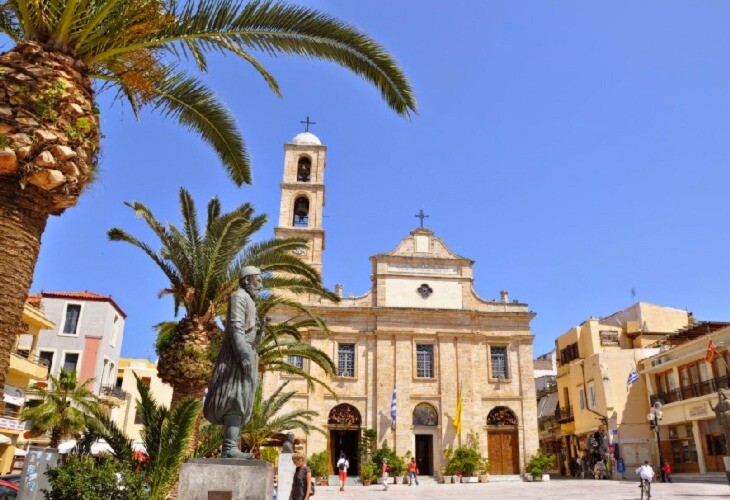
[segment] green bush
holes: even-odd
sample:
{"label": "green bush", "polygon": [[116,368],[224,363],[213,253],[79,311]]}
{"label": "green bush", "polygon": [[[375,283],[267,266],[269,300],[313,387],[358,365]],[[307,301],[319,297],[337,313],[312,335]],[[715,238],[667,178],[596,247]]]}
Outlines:
{"label": "green bush", "polygon": [[277,449],[272,447],[261,447],[260,450],[261,458],[266,461],[276,466],[278,465],[278,459],[279,453]]}
{"label": "green bush", "polygon": [[[52,491],[43,490],[45,500],[134,500],[147,498],[147,493],[142,475],[133,471],[124,463],[113,458],[106,458],[98,461],[88,456],[72,456],[62,466],[46,471]],[[119,480],[117,474],[121,474]]]}
{"label": "green bush", "polygon": [[360,476],[362,480],[369,480],[372,482],[377,482],[379,477],[379,472],[380,470],[378,466],[372,462],[366,462],[361,465],[360,470]]}
{"label": "green bush", "polygon": [[539,449],[536,455],[531,456],[525,468],[535,477],[542,477],[546,471],[550,469],[554,466],[555,456],[551,454],[545,454],[542,449]]}
{"label": "green bush", "polygon": [[317,478],[329,476],[329,462],[330,458],[328,449],[323,451],[319,453],[313,453],[308,461],[308,465],[312,472],[312,476]]}
{"label": "green bush", "polygon": [[372,455],[372,461],[377,467],[382,467],[383,459],[386,459],[389,466],[389,472],[391,476],[397,476],[403,474],[405,471],[405,464],[402,458],[397,456],[396,452],[390,448],[387,441],[385,441],[380,449],[375,450]]}
{"label": "green bush", "polygon": [[445,471],[445,475],[455,475],[460,473],[464,476],[469,477],[474,476],[477,471],[488,471],[489,467],[488,461],[482,457],[479,451],[479,435],[474,432],[470,432],[467,438],[467,444],[454,449],[448,449],[444,450],[444,454],[447,460]]}

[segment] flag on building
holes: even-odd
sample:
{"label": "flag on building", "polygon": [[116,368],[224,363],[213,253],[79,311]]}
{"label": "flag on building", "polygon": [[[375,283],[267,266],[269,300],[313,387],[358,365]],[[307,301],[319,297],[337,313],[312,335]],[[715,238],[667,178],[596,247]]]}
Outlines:
{"label": "flag on building", "polygon": [[454,425],[456,429],[456,433],[458,436],[461,432],[461,424],[462,402],[462,398],[461,385],[459,382],[457,389],[457,402],[455,415],[453,421]]}
{"label": "flag on building", "polygon": [[712,340],[710,338],[709,343],[707,348],[706,357],[706,361],[711,364],[716,359],[720,356],[719,355],[716,350],[716,348]]}
{"label": "flag on building", "polygon": [[391,429],[395,429],[396,417],[396,387],[394,384],[394,388],[392,396],[391,408],[390,415],[392,420],[391,425]]}
{"label": "flag on building", "polygon": [[627,381],[627,391],[629,391],[631,384],[639,380],[639,377],[635,367],[630,371]]}

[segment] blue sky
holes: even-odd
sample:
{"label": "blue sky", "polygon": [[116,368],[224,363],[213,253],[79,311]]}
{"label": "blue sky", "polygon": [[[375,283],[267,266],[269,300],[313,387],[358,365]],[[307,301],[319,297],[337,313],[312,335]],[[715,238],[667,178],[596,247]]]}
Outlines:
{"label": "blue sky", "polygon": [[551,349],[555,337],[592,315],[603,316],[632,304],[631,287],[637,290],[637,299],[689,310],[701,319],[727,320],[728,186],[730,154],[730,29],[730,2],[449,1],[329,1],[305,2],[351,22],[380,41],[396,56],[415,88],[421,111],[409,121],[392,114],[371,86],[333,64],[292,59],[262,59],[281,83],[285,98],[277,99],[250,67],[231,57],[213,60],[207,80],[237,115],[254,162],[254,185],[239,189],[230,184],[212,152],[195,136],[149,113],[137,123],[129,110],[112,104],[109,94],[102,97],[103,155],[100,178],[75,208],[48,223],[32,290],[87,290],[112,295],[127,313],[123,356],[153,357],[151,324],[172,318],[172,302],[156,298],[166,284],[161,274],[142,253],[125,244],[107,242],[105,232],[115,225],[148,239],[142,223],[121,202],[132,200],[147,203],[161,220],[179,221],[177,195],[180,185],[189,189],[201,206],[216,193],[228,209],[246,200],[271,218],[261,237],[272,237],[278,211],[284,144],[302,129],[298,122],[308,115],[318,124],[312,129],[328,147],[324,282],[345,284],[345,293],[363,294],[369,286],[369,255],[390,250],[419,223],[413,216],[422,207],[430,216],[426,224],[456,252],[475,260],[476,292],[490,300],[504,288],[538,314],[532,324],[536,354]]}

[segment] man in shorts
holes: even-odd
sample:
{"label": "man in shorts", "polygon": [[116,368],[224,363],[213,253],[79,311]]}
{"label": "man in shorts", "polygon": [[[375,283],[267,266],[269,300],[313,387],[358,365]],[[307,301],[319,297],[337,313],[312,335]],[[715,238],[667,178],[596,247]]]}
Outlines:
{"label": "man in shorts", "polygon": [[337,466],[340,483],[340,491],[344,491],[345,483],[347,475],[347,471],[349,468],[349,463],[344,452],[341,452],[338,461],[336,465]]}

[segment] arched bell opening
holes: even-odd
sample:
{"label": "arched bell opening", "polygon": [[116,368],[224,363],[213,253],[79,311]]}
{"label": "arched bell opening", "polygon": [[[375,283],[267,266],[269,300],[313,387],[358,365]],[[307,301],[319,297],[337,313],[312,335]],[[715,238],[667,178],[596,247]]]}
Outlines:
{"label": "arched bell opening", "polygon": [[311,182],[311,160],[308,156],[303,156],[299,158],[297,168],[297,182]]}
{"label": "arched bell opening", "polygon": [[309,199],[305,196],[300,196],[295,199],[294,205],[293,226],[298,227],[307,227],[309,223],[309,210],[310,206]]}

